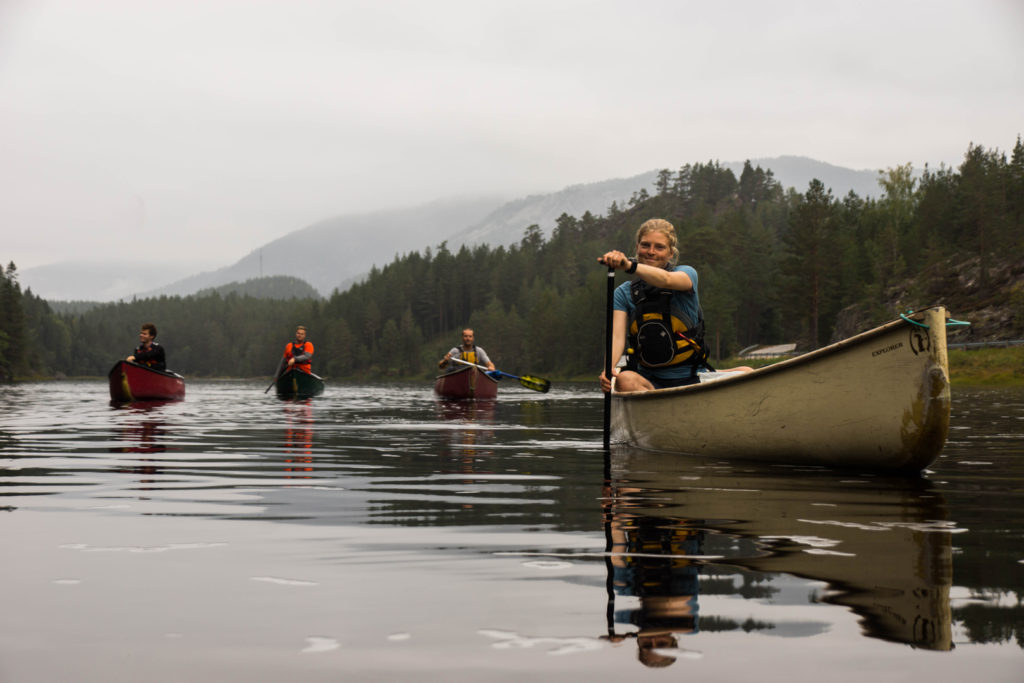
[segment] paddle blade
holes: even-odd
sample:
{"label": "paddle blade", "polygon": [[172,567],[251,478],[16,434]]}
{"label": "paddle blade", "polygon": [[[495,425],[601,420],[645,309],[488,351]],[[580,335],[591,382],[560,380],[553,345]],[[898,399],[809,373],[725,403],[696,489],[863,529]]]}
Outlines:
{"label": "paddle blade", "polygon": [[521,385],[528,389],[544,393],[547,393],[551,387],[550,381],[545,379],[527,375],[525,375],[518,378]]}

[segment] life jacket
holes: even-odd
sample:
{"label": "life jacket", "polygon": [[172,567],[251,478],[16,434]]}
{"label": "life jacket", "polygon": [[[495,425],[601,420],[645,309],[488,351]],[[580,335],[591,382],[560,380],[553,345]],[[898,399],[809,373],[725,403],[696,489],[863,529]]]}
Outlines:
{"label": "life jacket", "polygon": [[[285,354],[285,359],[294,358],[304,354],[312,355],[313,349],[311,342],[307,341],[299,344],[293,341],[286,347]],[[311,374],[311,360],[307,358],[305,361],[296,362],[293,367],[298,370]],[[307,345],[309,346],[308,352]]]}
{"label": "life jacket", "polygon": [[477,364],[477,358],[476,347],[474,344],[473,349],[468,351],[464,349],[460,346],[460,359],[470,363]]}
{"label": "life jacket", "polygon": [[140,355],[150,353],[159,349],[159,343],[152,341],[149,350],[140,345],[135,350],[134,355],[136,358],[134,362],[152,369],[164,371],[166,368],[166,363],[161,361],[157,358],[143,360],[139,358]]}
{"label": "life jacket", "polygon": [[649,368],[671,367],[685,364],[694,366],[711,368],[704,342],[705,330],[702,308],[698,305],[698,319],[695,323],[673,300],[674,290],[657,288],[637,278],[630,287],[635,308],[628,320],[629,344],[627,366],[634,370],[637,364]]}

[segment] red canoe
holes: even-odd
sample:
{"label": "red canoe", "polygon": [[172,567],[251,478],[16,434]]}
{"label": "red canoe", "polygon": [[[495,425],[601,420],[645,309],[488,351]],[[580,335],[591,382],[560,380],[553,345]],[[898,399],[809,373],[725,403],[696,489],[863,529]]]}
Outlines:
{"label": "red canoe", "polygon": [[151,400],[183,400],[185,396],[185,383],[183,377],[173,372],[157,370],[128,361],[118,361],[109,373],[109,381],[111,400],[118,402],[127,402]]}
{"label": "red canoe", "polygon": [[435,383],[435,393],[443,398],[452,399],[494,399],[497,395],[497,381],[475,367],[466,366],[437,377]]}

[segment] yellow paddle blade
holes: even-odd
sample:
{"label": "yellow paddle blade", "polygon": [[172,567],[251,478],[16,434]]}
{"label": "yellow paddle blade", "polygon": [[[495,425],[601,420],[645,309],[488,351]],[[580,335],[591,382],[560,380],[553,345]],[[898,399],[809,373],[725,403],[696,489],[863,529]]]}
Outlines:
{"label": "yellow paddle blade", "polygon": [[547,393],[551,387],[550,381],[545,379],[527,375],[523,375],[518,378],[521,385],[525,388],[544,393]]}

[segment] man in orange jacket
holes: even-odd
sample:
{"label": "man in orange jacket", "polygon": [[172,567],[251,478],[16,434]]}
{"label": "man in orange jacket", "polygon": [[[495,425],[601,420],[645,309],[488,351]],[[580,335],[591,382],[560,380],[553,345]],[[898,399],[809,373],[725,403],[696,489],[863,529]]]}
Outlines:
{"label": "man in orange jacket", "polygon": [[296,329],[294,341],[287,344],[284,352],[282,361],[285,365],[285,369],[290,369],[294,368],[307,373],[311,373],[311,359],[314,352],[314,348],[312,343],[306,340],[306,328],[300,325]]}

